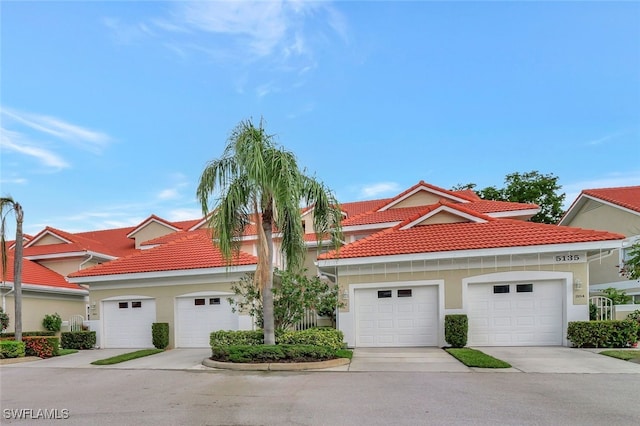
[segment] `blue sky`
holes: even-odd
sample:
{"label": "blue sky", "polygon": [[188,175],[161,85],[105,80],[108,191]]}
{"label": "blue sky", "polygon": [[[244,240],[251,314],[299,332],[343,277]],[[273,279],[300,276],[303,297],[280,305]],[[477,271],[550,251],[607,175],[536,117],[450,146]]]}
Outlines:
{"label": "blue sky", "polygon": [[307,171],[326,183],[342,201],[389,197],[421,180],[446,188],[472,182],[481,187],[502,185],[507,174],[534,170],[557,175],[569,202],[584,188],[640,185],[640,2],[255,2],[19,2],[5,1],[0,4],[1,22],[0,104],[1,134],[1,192],[18,200],[25,210],[25,232],[35,234],[48,224],[71,232],[134,225],[153,213],[173,221],[201,216],[194,192],[206,161],[220,156],[230,131],[240,120],[264,118],[267,130],[277,135],[278,142],[294,152]]}

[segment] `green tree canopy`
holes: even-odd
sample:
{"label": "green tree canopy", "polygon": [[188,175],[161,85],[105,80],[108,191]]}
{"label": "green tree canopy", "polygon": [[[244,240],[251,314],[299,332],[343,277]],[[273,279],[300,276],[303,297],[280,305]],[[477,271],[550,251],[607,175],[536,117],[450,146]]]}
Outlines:
{"label": "green tree canopy", "polygon": [[330,236],[333,246],[339,248],[341,240],[341,212],[335,197],[323,184],[300,169],[293,153],[275,144],[273,135],[266,134],[262,119],[257,127],[249,120],[240,122],[232,132],[221,157],[208,163],[202,173],[197,190],[197,196],[212,229],[214,242],[230,262],[235,250],[239,250],[239,239],[248,223],[255,223],[258,236],[258,263],[255,275],[255,282],[261,290],[263,304],[265,344],[275,344],[273,301],[274,244],[273,237],[274,230],[280,235],[278,249],[286,260],[285,270],[297,272],[302,269],[306,252],[301,216],[301,206],[312,206],[314,227],[317,237]]}
{"label": "green tree canopy", "polygon": [[475,189],[477,185],[473,183],[455,186],[452,190],[459,190],[470,189],[476,191],[481,198],[489,200],[505,201],[537,204],[541,211],[531,218],[531,222],[554,224],[558,222],[564,213],[562,207],[566,194],[558,192],[562,189],[558,182],[558,177],[552,174],[541,174],[538,170],[525,173],[510,173],[505,178],[505,186],[501,188],[490,186],[480,190]]}

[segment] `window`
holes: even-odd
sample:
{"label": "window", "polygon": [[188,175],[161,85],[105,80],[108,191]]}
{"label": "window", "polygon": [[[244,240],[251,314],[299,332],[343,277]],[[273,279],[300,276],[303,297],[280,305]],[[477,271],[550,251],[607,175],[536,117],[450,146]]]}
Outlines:
{"label": "window", "polygon": [[392,291],[390,290],[381,290],[377,292],[378,294],[378,298],[391,298],[392,296]]}
{"label": "window", "polygon": [[509,290],[509,285],[494,285],[493,288],[493,292],[494,294],[498,294],[509,293],[510,289]]}
{"label": "window", "polygon": [[400,297],[412,297],[412,290],[410,289],[400,289],[396,292],[398,293],[397,296]]}
{"label": "window", "polygon": [[205,305],[205,299],[203,298],[197,298],[195,299],[194,300],[194,305],[198,306]]}
{"label": "window", "polygon": [[119,309],[124,309],[128,308],[128,302],[119,302]]}
{"label": "window", "polygon": [[518,293],[533,292],[533,284],[518,284],[517,287],[517,291]]}
{"label": "window", "polygon": [[210,298],[209,300],[209,304],[212,305],[220,305],[220,298],[218,297],[214,298]]}
{"label": "window", "polygon": [[141,301],[133,301],[131,304],[132,308],[141,308]]}

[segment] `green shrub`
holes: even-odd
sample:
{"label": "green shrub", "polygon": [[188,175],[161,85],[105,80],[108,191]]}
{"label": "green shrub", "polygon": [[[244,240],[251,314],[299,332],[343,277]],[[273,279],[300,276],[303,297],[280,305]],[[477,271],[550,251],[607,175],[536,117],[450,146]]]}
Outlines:
{"label": "green shrub", "polygon": [[575,347],[594,347],[598,348],[603,347],[609,348],[620,347],[625,347],[630,343],[637,341],[638,337],[638,322],[627,320],[611,320],[609,321],[581,321],[569,322],[567,332],[567,337]]}
{"label": "green shrub", "polygon": [[333,352],[344,347],[343,341],[344,337],[343,332],[332,328],[312,328],[300,331],[287,331],[281,334],[278,339],[278,344],[307,345],[320,346],[330,348]]}
{"label": "green shrub", "polygon": [[[23,337],[36,336],[55,336],[56,334],[55,332],[51,331],[23,331],[22,334]],[[7,337],[11,338],[15,337],[15,333],[13,332],[9,332],[11,333],[4,333],[0,336],[3,338],[7,338]]]}
{"label": "green shrub", "polygon": [[248,345],[226,346],[216,346],[212,347],[212,355],[211,359],[224,362],[247,363],[293,362],[307,362],[327,360],[336,358],[335,352],[329,348],[325,347],[309,345]]}
{"label": "green shrub", "polygon": [[169,323],[152,323],[152,339],[154,347],[158,349],[165,349],[169,344]]}
{"label": "green shrub", "polygon": [[445,316],[445,341],[454,348],[462,348],[467,345],[468,325],[468,319],[466,314],[450,314]]}
{"label": "green shrub", "polygon": [[228,331],[221,331],[212,332],[210,335],[210,347],[219,346],[244,345],[263,345],[263,330],[250,330]]}
{"label": "green shrub", "polygon": [[96,344],[96,331],[75,331],[71,332],[61,332],[61,341],[63,349],[78,349],[82,350],[87,349],[92,349]]}
{"label": "green shrub", "polygon": [[1,306],[0,309],[0,333],[2,333],[9,325],[9,318],[8,314],[4,312],[4,311]]}
{"label": "green shrub", "polygon": [[12,340],[5,340],[0,342],[0,359],[5,358],[16,358],[25,356],[25,343]]}
{"label": "green shrub", "polygon": [[36,356],[42,358],[47,358],[57,356],[60,343],[60,339],[52,336],[27,336],[22,338],[25,345],[25,356]]}
{"label": "green shrub", "polygon": [[62,323],[62,319],[58,313],[50,314],[46,314],[42,322],[44,328],[49,331],[56,332],[60,331]]}

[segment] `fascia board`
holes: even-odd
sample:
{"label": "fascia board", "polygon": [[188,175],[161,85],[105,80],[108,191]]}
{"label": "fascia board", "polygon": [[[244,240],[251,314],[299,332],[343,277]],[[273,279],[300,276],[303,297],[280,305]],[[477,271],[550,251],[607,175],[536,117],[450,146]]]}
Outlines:
{"label": "fascia board", "polygon": [[420,185],[412,191],[382,207],[377,211],[385,211],[398,204],[408,198],[421,191],[425,191],[449,200],[453,200],[462,203],[469,203],[470,201],[466,199],[455,196],[450,194],[435,190],[431,188],[424,186]]}
{"label": "fascia board", "polygon": [[133,273],[89,276],[81,277],[67,277],[68,281],[76,284],[115,281],[150,279],[167,278],[187,276],[210,275],[215,274],[234,273],[251,272],[255,271],[256,265],[244,265],[239,266],[212,268],[205,268],[164,271]]}
{"label": "fascia board", "polygon": [[486,223],[486,220],[477,217],[446,206],[440,206],[434,210],[429,212],[406,225],[400,228],[400,230],[404,230],[409,229],[421,222],[442,212],[446,212],[454,215],[471,221],[475,223]]}
{"label": "fascia board", "polygon": [[377,223],[364,225],[356,225],[344,226],[342,229],[343,233],[349,233],[353,232],[375,230],[380,229],[380,230],[394,227],[401,223],[401,221],[396,221],[392,222]]}
{"label": "fascia board", "polygon": [[[56,287],[36,284],[22,283],[21,285],[23,290],[40,292],[47,293],[67,294],[80,295],[88,295],[90,291],[81,289],[75,289],[60,287]],[[3,287],[9,285],[13,288],[15,284],[11,281],[3,281]]]}
{"label": "fascia board", "polygon": [[30,241],[25,245],[23,246],[26,248],[30,247],[38,241],[48,235],[50,235],[62,241],[63,243],[72,244],[73,242],[49,230],[46,230],[40,235]]}
{"label": "fascia board", "polygon": [[541,209],[527,209],[523,210],[516,210],[496,212],[488,213],[484,213],[488,216],[495,218],[507,218],[525,216],[532,216],[538,213]]}
{"label": "fascia board", "polygon": [[90,251],[81,251],[77,252],[70,252],[50,254],[24,256],[25,259],[30,260],[43,260],[63,258],[78,257],[83,257],[87,255],[104,259],[109,260],[114,260],[118,258],[118,257],[96,252]]}
{"label": "fascia board", "polygon": [[472,257],[493,256],[515,255],[539,253],[548,253],[568,251],[610,250],[620,248],[622,240],[608,240],[600,242],[576,243],[511,247],[488,249],[464,250],[441,252],[433,252],[403,255],[376,256],[368,257],[319,260],[317,262],[318,267],[336,266],[359,265],[398,262],[425,260],[451,259]]}
{"label": "fascia board", "polygon": [[164,222],[156,219],[157,218],[150,218],[150,219],[146,221],[132,231],[128,234],[126,235],[127,239],[132,237],[137,233],[153,222],[175,231],[179,231],[180,229],[174,226]]}

